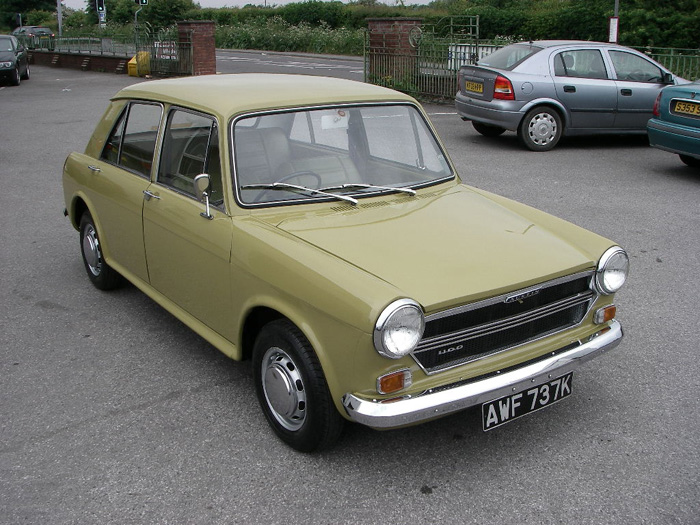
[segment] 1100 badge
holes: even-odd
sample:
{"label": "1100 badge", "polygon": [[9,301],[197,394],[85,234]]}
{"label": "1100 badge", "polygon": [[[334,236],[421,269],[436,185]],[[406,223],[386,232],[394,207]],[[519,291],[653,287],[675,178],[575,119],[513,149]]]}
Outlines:
{"label": "1100 badge", "polygon": [[565,375],[531,388],[482,404],[482,422],[484,431],[490,430],[532,412],[548,406],[570,395],[572,391],[572,385],[573,371]]}

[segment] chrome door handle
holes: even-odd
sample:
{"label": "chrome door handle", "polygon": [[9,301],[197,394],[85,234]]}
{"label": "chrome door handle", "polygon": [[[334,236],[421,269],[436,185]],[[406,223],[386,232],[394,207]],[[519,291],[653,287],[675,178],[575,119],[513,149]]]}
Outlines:
{"label": "chrome door handle", "polygon": [[89,169],[94,172],[97,173],[101,172],[101,170],[99,167],[92,165],[88,165],[88,169]]}
{"label": "chrome door handle", "polygon": [[143,192],[146,201],[148,201],[152,198],[159,199],[161,198],[157,195],[147,190],[144,190]]}

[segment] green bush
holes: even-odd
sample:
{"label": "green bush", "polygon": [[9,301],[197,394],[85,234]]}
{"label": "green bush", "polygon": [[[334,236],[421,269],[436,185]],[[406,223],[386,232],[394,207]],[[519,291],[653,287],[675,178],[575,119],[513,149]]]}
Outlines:
{"label": "green bush", "polygon": [[317,26],[312,26],[305,22],[294,25],[290,24],[280,17],[274,17],[269,19],[262,18],[228,26],[217,26],[215,34],[216,46],[221,48],[242,49],[255,49],[288,52],[292,51],[317,53],[361,55],[363,52],[364,30],[351,30],[343,28],[334,29],[324,22]]}

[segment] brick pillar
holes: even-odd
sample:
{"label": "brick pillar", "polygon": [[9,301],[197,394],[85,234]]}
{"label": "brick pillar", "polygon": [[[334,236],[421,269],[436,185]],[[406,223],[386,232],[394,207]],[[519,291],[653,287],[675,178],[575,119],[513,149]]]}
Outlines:
{"label": "brick pillar", "polygon": [[369,41],[369,47],[368,51],[370,82],[386,85],[390,85],[412,81],[416,73],[418,50],[413,39],[413,45],[410,36],[421,30],[422,18],[380,18],[378,19],[368,19]]}
{"label": "brick pillar", "polygon": [[182,21],[177,23],[178,27],[178,38],[180,43],[190,42],[192,47],[192,56],[193,64],[192,71],[193,75],[197,75],[216,74],[216,68],[215,41],[214,33],[215,23],[212,21]]}

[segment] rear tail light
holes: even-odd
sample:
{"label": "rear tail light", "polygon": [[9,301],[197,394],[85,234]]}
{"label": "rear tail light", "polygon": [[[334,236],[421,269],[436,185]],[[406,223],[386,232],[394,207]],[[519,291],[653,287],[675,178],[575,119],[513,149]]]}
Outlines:
{"label": "rear tail light", "polygon": [[660,92],[656,99],[653,108],[653,115],[656,117],[660,117],[660,112],[659,110],[660,106],[661,94]]}
{"label": "rear tail light", "polygon": [[494,89],[494,93],[493,98],[503,100],[515,100],[514,92],[512,84],[508,79],[500,75],[495,79]]}

